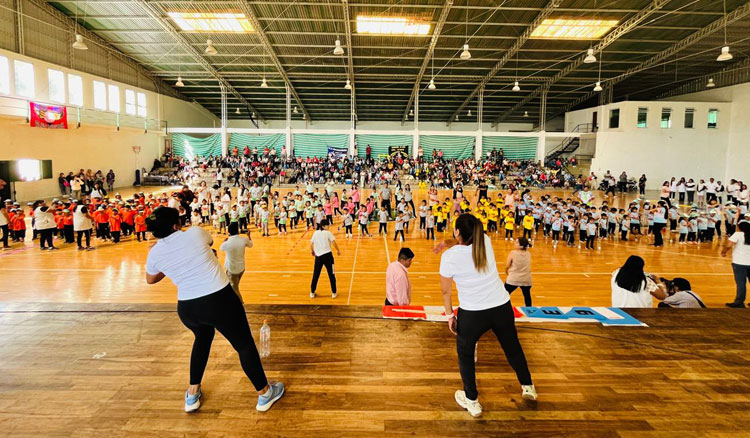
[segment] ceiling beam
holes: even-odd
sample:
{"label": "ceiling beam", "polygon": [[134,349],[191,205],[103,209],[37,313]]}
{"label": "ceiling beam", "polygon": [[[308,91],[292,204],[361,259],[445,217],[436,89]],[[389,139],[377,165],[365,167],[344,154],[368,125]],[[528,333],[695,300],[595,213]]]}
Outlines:
{"label": "ceiling beam", "polygon": [[276,53],[264,29],[263,25],[259,20],[248,0],[243,0],[238,3],[241,10],[252,25],[255,31],[255,35],[257,36],[274,65],[288,87],[298,106],[305,116],[306,120],[311,121],[311,117],[290,80]]}
{"label": "ceiling beam", "polygon": [[444,4],[437,22],[433,30],[432,36],[428,45],[428,49],[416,78],[413,89],[403,113],[402,120],[401,119],[402,125],[406,119],[407,121],[408,114],[416,95],[420,92],[422,78],[432,58],[434,49],[440,37],[443,25],[446,21],[448,15],[453,4],[453,0],[445,0]]}
{"label": "ceiling beam", "polygon": [[342,7],[346,36],[346,48],[348,68],[347,72],[347,76],[351,84],[351,95],[352,107],[355,113],[357,112],[357,108],[354,73],[352,36],[348,0],[342,0]]}
{"label": "ceiling beam", "polygon": [[456,116],[462,112],[465,108],[477,94],[481,88],[487,84],[513,56],[515,56],[530,37],[533,31],[559,7],[559,0],[551,0],[540,13],[536,16],[534,20],[524,31],[513,44],[510,48],[482,79],[480,82],[464,101],[449,118],[446,122],[449,126]]}
{"label": "ceiling beam", "polygon": [[[264,120],[263,115],[252,106],[213,66],[208,61],[200,51],[193,47],[189,41],[175,29],[167,19],[163,17],[161,11],[155,7],[152,3],[146,0],[135,0],[140,7],[152,18],[157,21],[162,28],[173,37],[190,56],[202,65],[205,70],[207,71],[233,95],[236,96],[249,111],[254,112],[259,120]],[[251,121],[257,126],[257,122],[251,118]]]}
{"label": "ceiling beam", "polygon": [[[669,3],[672,0],[653,0],[649,5],[639,11],[634,15],[619,25],[605,36],[593,47],[595,52],[601,57],[601,51],[607,47],[620,37],[633,30],[637,25]],[[510,109],[501,114],[492,124],[493,127],[505,120],[508,116],[522,107],[532,99],[538,96],[545,90],[549,90],[550,86],[582,65],[587,54],[583,53],[574,62],[570,63],[541,86],[537,88]]]}
{"label": "ceiling beam", "polygon": [[[747,2],[719,19],[709,24],[700,30],[694,33],[638,65],[631,68],[616,77],[605,80],[602,85],[604,87],[612,87],[617,84],[638,73],[653,67],[684,49],[694,44],[702,39],[747,16],[750,14],[750,2]],[[596,96],[598,92],[591,91],[571,102],[560,112],[554,114],[550,117],[561,115],[584,102]]]}
{"label": "ceiling beam", "polygon": [[660,99],[698,92],[706,90],[706,83],[709,78],[713,78],[718,87],[722,87],[734,85],[750,81],[750,57],[746,57],[741,61],[729,65],[721,70],[695,78],[674,88],[658,94],[654,99]]}

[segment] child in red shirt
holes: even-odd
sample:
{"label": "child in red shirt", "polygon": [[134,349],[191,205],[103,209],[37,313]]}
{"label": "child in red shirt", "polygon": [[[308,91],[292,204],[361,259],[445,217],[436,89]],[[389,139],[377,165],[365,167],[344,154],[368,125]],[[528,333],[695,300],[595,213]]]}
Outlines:
{"label": "child in red shirt", "polygon": [[14,238],[13,240],[19,242],[24,242],[26,235],[26,227],[25,216],[23,210],[19,208],[13,218],[13,222]]}
{"label": "child in red shirt", "polygon": [[102,205],[95,212],[93,216],[95,221],[97,225],[96,232],[96,237],[105,240],[111,238],[109,231],[109,216]]}
{"label": "child in red shirt", "polygon": [[113,209],[112,214],[109,218],[109,222],[110,230],[114,244],[119,243],[120,239],[121,228],[122,218],[119,214],[117,209]]}
{"label": "child in red shirt", "polygon": [[146,216],[143,211],[139,209],[138,213],[134,216],[135,231],[137,239],[140,243],[142,236],[144,241],[147,241],[146,234]]}

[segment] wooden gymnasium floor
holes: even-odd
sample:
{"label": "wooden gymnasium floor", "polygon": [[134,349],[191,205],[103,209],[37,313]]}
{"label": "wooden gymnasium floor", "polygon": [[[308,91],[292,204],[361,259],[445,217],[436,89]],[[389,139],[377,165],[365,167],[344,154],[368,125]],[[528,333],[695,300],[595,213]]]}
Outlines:
{"label": "wooden gymnasium floor", "polygon": [[[335,259],[339,297],[331,301],[327,277],[322,274],[317,299],[309,300],[309,286],[313,261],[309,251],[309,239],[313,231],[295,230],[284,236],[262,237],[253,229],[254,247],[246,252],[247,270],[241,284],[242,293],[248,304],[300,304],[377,305],[383,303],[385,271],[389,262],[395,260],[401,246],[409,246],[416,254],[410,273],[413,289],[413,305],[441,305],[438,274],[440,256],[432,253],[433,242],[425,240],[420,234],[417,221],[413,221],[404,243],[392,241],[394,236],[345,239],[342,231],[332,228],[343,254]],[[685,276],[709,306],[718,307],[735,297],[730,258],[720,258],[718,243],[687,246],[667,242],[663,249],[648,247],[648,238],[635,242],[603,241],[601,250],[589,251],[559,245],[556,249],[542,238],[536,240],[532,251],[533,296],[535,305],[573,305],[602,306],[610,304],[610,275],[631,253],[644,257],[648,271],[670,278]],[[153,286],[146,286],[144,266],[150,243],[139,243],[130,238],[116,245],[94,240],[95,252],[78,252],[74,245],[59,244],[62,250],[54,252],[40,252],[36,242],[29,241],[12,251],[0,252],[0,271],[4,286],[0,290],[0,302],[99,303],[174,303],[176,290],[169,280]],[[513,246],[499,235],[493,236],[493,244],[501,273],[508,253]],[[615,198],[615,204],[624,205],[632,196]],[[513,294],[514,304],[523,304],[521,293]],[[225,236],[215,236],[214,246],[218,249]],[[416,205],[427,193],[423,191],[415,194]],[[451,231],[437,234],[437,239],[451,237]],[[377,231],[377,222],[369,226],[371,232]],[[570,192],[550,192],[568,197]],[[120,190],[125,198],[132,190]],[[441,198],[451,195],[448,191],[442,191]],[[394,225],[389,223],[389,232],[393,233]]]}

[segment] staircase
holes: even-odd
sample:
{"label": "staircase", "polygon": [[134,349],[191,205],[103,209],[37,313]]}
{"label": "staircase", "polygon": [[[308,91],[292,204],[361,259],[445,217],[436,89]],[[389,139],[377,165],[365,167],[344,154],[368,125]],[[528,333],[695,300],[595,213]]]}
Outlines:
{"label": "staircase", "polygon": [[[563,142],[552,150],[547,155],[545,161],[555,160],[564,156],[568,156],[577,150],[580,145],[580,137],[576,136],[566,138]],[[570,132],[583,133],[588,133],[595,132],[594,124],[588,123],[578,125]]]}

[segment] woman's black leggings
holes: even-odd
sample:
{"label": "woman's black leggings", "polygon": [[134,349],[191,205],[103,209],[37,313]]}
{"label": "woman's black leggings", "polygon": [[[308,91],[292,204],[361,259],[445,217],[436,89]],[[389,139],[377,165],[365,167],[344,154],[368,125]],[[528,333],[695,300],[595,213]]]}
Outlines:
{"label": "woman's black leggings", "polygon": [[268,384],[258,352],[254,342],[243,305],[229,283],[224,288],[209,295],[194,299],[178,301],[177,309],[179,317],[185,326],[192,331],[195,337],[192,349],[190,365],[190,385],[200,384],[208,361],[211,346],[216,329],[224,336],[238,353],[243,370],[258,392]]}
{"label": "woman's black leggings", "polygon": [[457,335],[456,342],[460,373],[463,381],[465,394],[468,399],[477,400],[478,394],[476,386],[474,355],[476,344],[483,334],[490,330],[494,332],[504,352],[509,363],[514,370],[521,385],[531,385],[532,381],[524,353],[516,331],[513,307],[510,301],[500,306],[480,311],[470,311],[459,308],[457,318]]}
{"label": "woman's black leggings", "polygon": [[505,283],[504,286],[507,292],[511,293],[520,287],[524,297],[524,302],[526,307],[532,307],[532,299],[530,294],[531,286],[520,286],[512,285],[508,283]]}
{"label": "woman's black leggings", "polygon": [[91,233],[92,233],[91,229],[86,230],[78,231],[77,232],[77,243],[78,247],[81,247],[82,241],[83,236],[85,236],[86,243],[86,247],[90,246]]}
{"label": "woman's black leggings", "polygon": [[47,247],[52,248],[53,246],[53,233],[54,229],[50,228],[51,229],[44,229],[39,231],[41,237],[40,240],[40,246],[41,248],[45,248],[45,243]]}
{"label": "woman's black leggings", "polygon": [[337,292],[336,285],[336,281],[334,269],[334,258],[332,252],[328,252],[328,253],[315,257],[314,268],[311,284],[311,292],[315,293],[318,282],[323,267],[326,268],[330,283],[331,289],[334,294]]}

